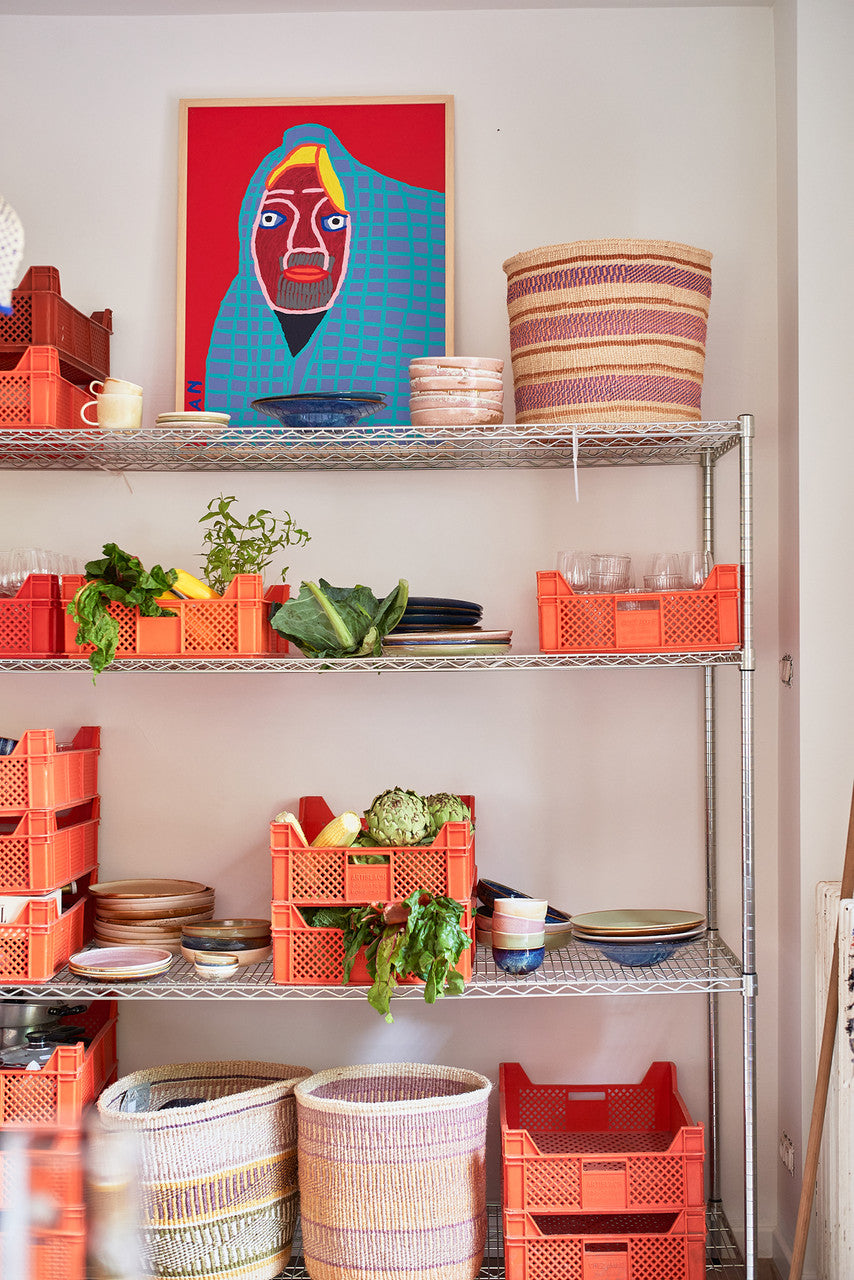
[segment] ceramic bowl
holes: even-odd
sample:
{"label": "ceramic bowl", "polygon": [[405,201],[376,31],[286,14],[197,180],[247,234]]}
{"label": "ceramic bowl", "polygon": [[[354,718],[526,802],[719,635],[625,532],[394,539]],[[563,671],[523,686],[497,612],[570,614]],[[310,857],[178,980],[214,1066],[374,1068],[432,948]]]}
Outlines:
{"label": "ceramic bowl", "polygon": [[[544,930],[544,943],[546,951],[555,950],[568,946],[572,940],[573,934],[569,915],[550,906],[546,915]],[[492,907],[478,905],[475,918],[476,928],[476,936],[478,943],[487,947],[492,947]],[[510,893],[501,896],[515,896]]]}
{"label": "ceramic bowl", "polygon": [[420,410],[412,410],[410,415],[413,426],[437,426],[450,428],[474,425],[491,426],[500,425],[503,421],[503,411],[492,410],[484,408],[472,407],[470,408],[435,408]]}
{"label": "ceramic bowl", "polygon": [[285,426],[294,429],[330,429],[351,427],[363,418],[376,413],[386,405],[386,396],[374,393],[365,393],[305,394],[265,397],[252,401],[252,408],[268,416],[275,418]]}
{"label": "ceramic bowl", "polygon": [[518,976],[525,975],[538,969],[543,962],[545,953],[545,947],[526,949],[506,949],[493,946],[492,951],[493,959],[497,967],[510,974]]}
{"label": "ceramic bowl", "polygon": [[[496,374],[502,374],[504,367],[504,359],[472,356],[425,356],[412,358],[409,364],[410,376],[414,375],[431,376],[434,369],[440,371],[440,375],[447,371],[460,368],[469,369]],[[427,373],[428,368],[431,372]]]}
{"label": "ceramic bowl", "polygon": [[195,925],[183,931],[199,939],[215,939],[245,940],[268,937],[271,930],[271,920],[262,918],[230,918],[210,920]]}
{"label": "ceramic bowl", "polygon": [[477,391],[490,392],[503,397],[503,382],[501,378],[488,375],[481,375],[460,369],[457,376],[452,377],[410,376],[410,385],[412,393],[436,392]]}
{"label": "ceramic bowl", "polygon": [[[268,945],[240,951],[230,951],[221,954],[231,955],[237,962],[237,967],[240,968],[266,961],[272,955],[272,946]],[[204,960],[210,958],[211,952],[200,953],[195,949],[179,944],[178,949],[183,957],[191,963],[195,964],[198,957],[204,965]]]}
{"label": "ceramic bowl", "polygon": [[659,942],[654,940],[646,940],[635,942],[605,942],[575,935],[576,943],[597,949],[610,960],[624,967],[644,967],[660,963],[672,957],[675,952],[690,941]]}
{"label": "ceramic bowl", "polygon": [[238,958],[235,954],[227,952],[207,952],[203,953],[196,953],[194,957],[194,966],[198,975],[208,980],[220,981],[234,976],[240,967]]}

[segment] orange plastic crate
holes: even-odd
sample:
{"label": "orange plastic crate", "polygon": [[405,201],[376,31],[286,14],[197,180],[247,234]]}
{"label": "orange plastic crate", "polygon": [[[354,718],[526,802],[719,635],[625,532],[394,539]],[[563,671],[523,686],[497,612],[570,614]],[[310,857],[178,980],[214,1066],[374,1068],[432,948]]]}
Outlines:
{"label": "orange plastic crate", "polygon": [[32,346],[25,351],[13,369],[0,371],[0,429],[28,430],[39,429],[64,430],[86,430],[80,415],[81,410],[92,397],[88,391],[73,385],[61,377],[58,353],[55,348],[47,346]]}
{"label": "orange plastic crate", "polygon": [[504,1251],[506,1280],[705,1280],[705,1213],[703,1208],[679,1213],[540,1215],[504,1210]]}
{"label": "orange plastic crate", "polygon": [[58,576],[50,574],[34,574],[27,577],[15,596],[0,598],[0,657],[47,656],[61,653],[61,608]]}
{"label": "orange plastic crate", "polygon": [[55,900],[29,900],[14,922],[0,924],[0,982],[4,983],[44,981],[52,977],[91,936],[86,917],[87,899],[82,896],[69,908],[59,915]]}
{"label": "orange plastic crate", "polygon": [[[311,906],[357,904],[408,898],[417,888],[462,901],[470,897],[474,876],[475,855],[473,826],[468,822],[445,823],[431,845],[369,849],[305,846],[291,824],[272,822],[270,830],[274,899]],[[300,798],[298,818],[308,840],[312,840],[335,815],[321,796],[306,796]],[[358,864],[355,859],[366,854],[388,855],[386,864]],[[474,814],[474,797],[464,796],[464,800]]]}
{"label": "orange plastic crate", "polygon": [[[336,928],[308,926],[298,907],[291,903],[274,901],[271,905],[274,981],[280,985],[341,986],[343,977],[344,949],[342,930]],[[473,944],[462,954],[457,968],[467,982],[471,977],[474,954],[474,926],[471,908],[467,902],[461,925]],[[348,986],[371,986],[371,981],[361,952],[356,958]],[[404,985],[420,984],[421,980],[415,977],[404,979]]]}
{"label": "orange plastic crate", "polygon": [[[30,1198],[38,1197],[40,1206],[51,1214],[50,1226],[58,1231],[74,1230],[74,1211],[80,1208],[84,1201],[83,1154],[80,1134],[74,1133],[59,1133],[48,1132],[29,1135],[26,1142],[25,1156]],[[0,1133],[0,1214],[8,1207],[14,1167],[4,1151]]]}
{"label": "orange plastic crate", "polygon": [[587,652],[674,652],[738,648],[740,636],[740,570],[738,565],[717,565],[700,589],[658,593],[593,594],[575,593],[558,571],[537,572],[540,651],[548,653]]}
{"label": "orange plastic crate", "polygon": [[501,1063],[499,1072],[504,1198],[505,1208],[533,1213],[676,1211],[704,1206],[704,1126],[694,1124],[677,1089],[676,1067],[671,1062],[655,1062],[637,1085],[538,1085],[531,1082],[519,1063]]}
{"label": "orange plastic crate", "polygon": [[[212,658],[287,653],[287,641],[271,628],[269,621],[270,603],[280,603],[289,597],[288,585],[274,586],[265,593],[261,575],[247,574],[234,576],[222,598],[207,600],[166,600],[161,603],[174,617],[144,617],[137,608],[115,603],[109,605],[110,613],[119,621],[119,639],[115,657]],[[79,575],[66,575],[62,582],[62,605],[64,625],[63,650],[68,657],[88,656],[92,646],[76,644],[77,625],[67,612],[68,604],[86,579]]]}
{"label": "orange plastic crate", "polygon": [[88,1047],[82,1043],[58,1046],[51,1058],[39,1071],[0,1068],[0,1126],[11,1129],[50,1129],[76,1131],[81,1129],[85,1110],[109,1082],[117,1066],[116,1036],[117,1006],[116,1001],[95,1001],[85,1013],[71,1016],[73,1024],[83,1026],[92,1039]]}
{"label": "orange plastic crate", "polygon": [[62,376],[72,383],[88,383],[93,379],[102,379],[110,373],[110,337],[112,330],[112,314],[109,309],[86,316],[61,297],[59,269],[48,266],[33,266],[27,271],[20,284],[12,293],[12,315],[0,317],[0,369],[9,369],[30,346],[49,346],[57,349]]}
{"label": "orange plastic crate", "polygon": [[[35,1228],[31,1233],[28,1254],[28,1280],[85,1280],[86,1248],[86,1213],[82,1205],[66,1212],[61,1228]],[[0,1275],[8,1275],[3,1257],[7,1247],[2,1233],[0,1233]]]}
{"label": "orange plastic crate", "polygon": [[99,796],[66,811],[27,810],[20,819],[0,819],[0,894],[45,893],[80,877],[96,868],[98,859],[98,832],[100,809]]}
{"label": "orange plastic crate", "polygon": [[28,809],[58,810],[70,808],[97,795],[98,758],[100,749],[100,728],[86,725],[77,732],[70,746],[58,748],[53,729],[26,731],[10,755],[0,757],[0,816],[21,815]]}

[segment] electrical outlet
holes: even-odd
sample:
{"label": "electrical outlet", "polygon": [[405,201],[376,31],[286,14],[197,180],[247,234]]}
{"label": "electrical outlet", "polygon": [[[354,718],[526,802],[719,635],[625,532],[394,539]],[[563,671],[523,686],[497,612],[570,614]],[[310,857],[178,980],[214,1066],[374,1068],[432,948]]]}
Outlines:
{"label": "electrical outlet", "polygon": [[795,1153],[794,1145],[788,1134],[782,1132],[779,1142],[779,1157],[790,1175],[794,1177]]}

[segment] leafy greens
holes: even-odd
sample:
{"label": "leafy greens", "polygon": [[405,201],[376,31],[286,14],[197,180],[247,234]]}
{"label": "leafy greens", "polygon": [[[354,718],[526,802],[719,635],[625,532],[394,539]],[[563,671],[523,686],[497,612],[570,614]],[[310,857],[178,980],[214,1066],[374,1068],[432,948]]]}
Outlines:
{"label": "leafy greens", "polygon": [[271,625],[309,657],[380,656],[382,648],[382,638],[395,627],[402,617],[408,598],[408,583],[401,579],[396,587],[380,602],[369,588],[361,585],[350,588],[334,587],[321,577],[318,583],[302,581],[299,596],[280,604],[271,615]]}
{"label": "leafy greens", "polygon": [[114,602],[137,607],[144,616],[174,616],[174,612],[157,605],[157,599],[170,589],[177,576],[175,569],[165,570],[158,564],[147,571],[138,558],[122,550],[114,542],[103,545],[104,558],[88,562],[85,567],[86,582],[75,594],[66,611],[78,625],[76,644],[94,646],[88,660],[95,675],[100,674],[114,659],[119,637],[119,622],[109,611],[109,603]]}

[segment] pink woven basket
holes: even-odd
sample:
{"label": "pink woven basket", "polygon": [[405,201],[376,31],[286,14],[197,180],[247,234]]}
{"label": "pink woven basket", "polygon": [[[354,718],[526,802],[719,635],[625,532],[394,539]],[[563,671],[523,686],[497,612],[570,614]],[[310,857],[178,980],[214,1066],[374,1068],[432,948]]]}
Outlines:
{"label": "pink woven basket", "polygon": [[516,255],[503,264],[507,279],[507,295],[517,423],[620,422],[690,422],[699,420],[711,286],[711,252],[668,241],[623,239],[602,239],[543,247]]}

